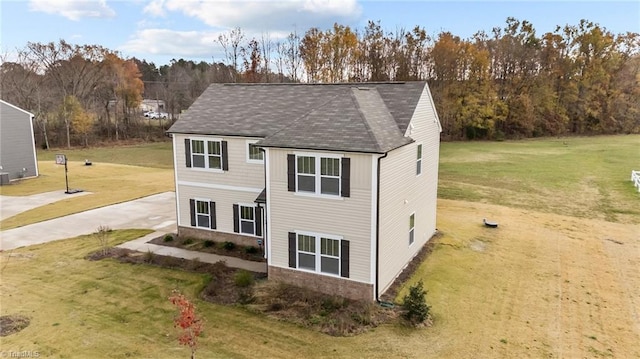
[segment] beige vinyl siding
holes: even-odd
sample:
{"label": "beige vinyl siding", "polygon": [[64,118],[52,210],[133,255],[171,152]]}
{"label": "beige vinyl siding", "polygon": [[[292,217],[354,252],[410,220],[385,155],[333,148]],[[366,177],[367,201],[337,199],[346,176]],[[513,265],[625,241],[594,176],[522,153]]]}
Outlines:
{"label": "beige vinyl siding", "polygon": [[234,229],[233,222],[233,204],[239,203],[248,204],[253,204],[255,199],[259,193],[218,189],[182,185],[179,190],[179,207],[181,210],[179,214],[178,225],[183,226],[190,227],[190,207],[189,200],[195,198],[202,200],[208,200],[216,203],[216,213],[217,231],[232,233]]}
{"label": "beige vinyl siding", "polygon": [[[429,90],[425,88],[411,121],[413,127],[408,134],[415,142],[390,152],[387,157],[382,160],[381,167],[380,210],[380,256],[379,293],[383,293],[403,269],[435,232],[440,128],[430,97]],[[416,176],[417,145],[422,143],[422,175]],[[415,212],[415,222],[414,243],[409,246],[409,216]]]}
{"label": "beige vinyl siding", "polygon": [[271,179],[269,204],[270,216],[271,254],[270,265],[288,268],[288,233],[297,230],[342,236],[346,240],[350,240],[350,280],[370,283],[371,237],[371,190],[372,164],[371,155],[344,153],[344,157],[350,158],[351,170],[350,197],[333,199],[300,195],[287,190],[287,155],[296,152],[277,149],[269,149],[270,175]]}
{"label": "beige vinyl siding", "polygon": [[[247,163],[247,140],[252,139],[258,140],[258,138],[233,137],[193,135],[174,134],[176,146],[175,150],[177,163],[175,165],[177,177],[177,181],[201,183],[214,183],[220,185],[256,188],[264,188],[264,165],[256,163]],[[222,173],[198,168],[187,168],[185,160],[185,149],[184,138],[214,138],[227,141],[228,147],[228,152],[229,170]]]}

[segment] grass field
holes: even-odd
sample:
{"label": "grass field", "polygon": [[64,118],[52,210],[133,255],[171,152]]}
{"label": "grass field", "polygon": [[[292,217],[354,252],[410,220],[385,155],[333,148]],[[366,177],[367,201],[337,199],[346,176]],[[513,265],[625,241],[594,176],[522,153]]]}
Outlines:
{"label": "grass field", "polygon": [[[434,317],[434,326],[415,330],[392,324],[355,337],[335,338],[249,312],[241,308],[218,306],[195,299],[198,309],[207,321],[198,354],[199,358],[289,358],[312,357],[411,358],[640,358],[640,228],[637,217],[640,197],[627,178],[631,169],[639,167],[637,151],[640,135],[568,139],[568,147],[554,139],[497,143],[444,143],[441,151],[441,198],[438,204],[438,229],[443,233],[433,253],[423,263],[409,283],[423,278]],[[1,253],[0,314],[21,314],[31,317],[31,325],[19,333],[0,339],[1,351],[39,351],[42,358],[165,358],[188,357],[188,350],[177,343],[171,321],[175,312],[166,299],[175,287],[194,299],[208,277],[181,271],[121,264],[111,260],[89,262],[83,256],[99,247],[96,240],[87,236]],[[135,231],[115,231],[114,244],[143,234]],[[482,216],[501,222],[496,230],[481,226]],[[594,177],[583,193],[571,183],[582,183],[585,177]],[[602,152],[612,161],[579,158]],[[596,205],[605,191],[612,202],[607,206]],[[587,190],[596,185],[604,187],[601,192]],[[461,200],[467,192],[471,201]],[[562,150],[565,155],[549,155]]]}
{"label": "grass field", "polygon": [[636,135],[621,136],[605,136],[497,142],[442,143],[440,160],[439,197],[443,198],[497,204],[518,208],[522,208],[586,218],[595,218],[624,223],[640,223],[640,207],[638,203],[639,196],[637,191],[630,183],[630,172],[640,168],[640,136]]}

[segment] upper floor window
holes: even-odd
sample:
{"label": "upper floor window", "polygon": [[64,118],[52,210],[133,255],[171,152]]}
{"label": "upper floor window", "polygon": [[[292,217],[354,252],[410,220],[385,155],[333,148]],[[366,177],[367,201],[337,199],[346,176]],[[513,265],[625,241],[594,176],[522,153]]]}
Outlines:
{"label": "upper floor window", "polygon": [[302,155],[288,155],[288,178],[289,182],[288,187],[290,191],[317,194],[322,195],[350,197],[350,159],[342,157],[334,156],[310,154]]}
{"label": "upper floor window", "polygon": [[321,187],[320,191],[322,194],[339,195],[340,193],[340,159],[336,158],[326,158],[322,157],[320,161],[320,187]]}
{"label": "upper floor window", "polygon": [[259,146],[255,145],[256,140],[248,140],[247,143],[247,162],[250,163],[263,163],[264,159],[264,155],[263,151],[261,151]]}
{"label": "upper floor window", "polygon": [[417,161],[416,174],[419,175],[421,174],[422,164],[422,144],[418,144],[417,147]]}
{"label": "upper floor window", "polygon": [[196,139],[185,139],[185,147],[186,163],[187,167],[223,170],[228,170],[227,152],[227,142],[222,140]]}

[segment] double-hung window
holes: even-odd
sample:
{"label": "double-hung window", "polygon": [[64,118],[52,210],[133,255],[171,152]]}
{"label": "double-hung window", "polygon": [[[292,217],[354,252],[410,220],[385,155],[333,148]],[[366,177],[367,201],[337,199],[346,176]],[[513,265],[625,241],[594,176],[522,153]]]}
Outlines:
{"label": "double-hung window", "polygon": [[320,193],[323,194],[336,195],[336,196],[340,195],[340,158],[330,158],[322,157],[320,160]]}
{"label": "double-hung window", "polygon": [[297,173],[298,191],[303,192],[307,192],[316,193],[316,157],[310,156],[297,156]]}
{"label": "double-hung window", "polygon": [[293,191],[301,193],[308,193],[326,196],[336,196],[349,197],[350,193],[350,181],[349,177],[350,167],[350,159],[344,157],[332,155],[308,154],[301,154],[297,155],[289,155],[288,159],[289,191]]}
{"label": "double-hung window", "polygon": [[422,170],[422,144],[418,144],[417,147],[417,161],[416,174],[419,175],[421,174]]}
{"label": "double-hung window", "polygon": [[210,228],[210,210],[208,202],[196,200],[196,226],[199,227]]}
{"label": "double-hung window", "polygon": [[415,213],[413,213],[410,215],[409,222],[409,245],[413,244],[414,243],[415,227]]}
{"label": "double-hung window", "polygon": [[336,239],[321,237],[320,240],[320,272],[327,273],[336,275],[340,275],[340,240]]}
{"label": "double-hung window", "polygon": [[289,263],[290,267],[331,275],[345,277],[349,277],[349,241],[345,240],[338,236],[304,232],[289,232],[289,239],[290,252]]}
{"label": "double-hung window", "polygon": [[256,236],[262,236],[262,214],[260,208],[254,205],[246,204],[233,204],[234,233]]}
{"label": "double-hung window", "polygon": [[216,229],[216,219],[215,202],[207,200],[195,199],[190,199],[190,206],[191,226],[201,228]]}
{"label": "double-hung window", "polygon": [[254,214],[255,210],[254,207],[244,206],[239,206],[240,233],[255,235],[255,226],[256,228]]}
{"label": "double-hung window", "polygon": [[297,239],[297,248],[298,268],[300,268],[315,271],[316,269],[316,237],[311,235],[298,234]]}
{"label": "double-hung window", "polygon": [[226,141],[214,139],[195,138],[197,139],[185,139],[185,145],[186,163],[187,167],[220,170],[228,170],[226,147]]}

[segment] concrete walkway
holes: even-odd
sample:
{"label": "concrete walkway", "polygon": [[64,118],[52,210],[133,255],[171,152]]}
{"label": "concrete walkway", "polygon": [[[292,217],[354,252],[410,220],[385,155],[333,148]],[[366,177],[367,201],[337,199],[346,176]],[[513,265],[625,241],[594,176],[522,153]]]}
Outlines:
{"label": "concrete walkway", "polygon": [[116,247],[123,248],[146,253],[149,252],[159,255],[169,256],[191,260],[197,259],[201,262],[210,263],[216,263],[220,261],[224,261],[228,267],[238,268],[260,273],[266,273],[266,263],[262,262],[249,261],[234,257],[224,256],[209,253],[193,251],[167,246],[146,243],[158,237],[165,236],[166,232],[158,231],[135,240],[124,243]]}

